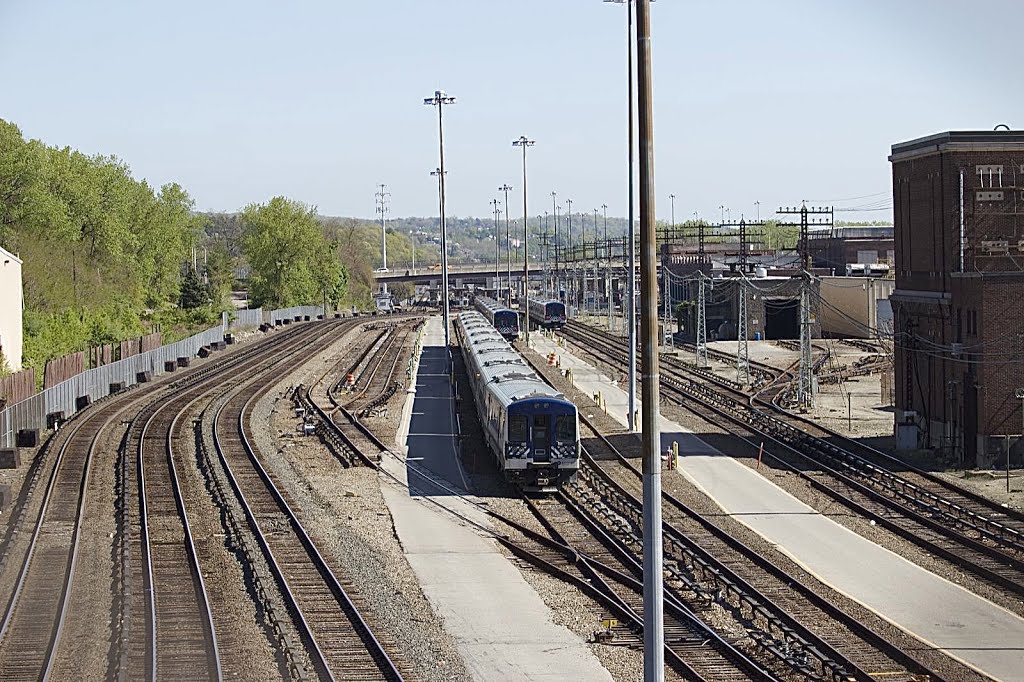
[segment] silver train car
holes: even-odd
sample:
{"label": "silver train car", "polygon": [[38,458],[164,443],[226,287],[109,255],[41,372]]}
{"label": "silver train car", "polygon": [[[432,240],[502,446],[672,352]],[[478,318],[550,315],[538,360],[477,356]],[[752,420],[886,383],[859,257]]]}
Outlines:
{"label": "silver train car", "polygon": [[493,327],[507,340],[515,340],[519,334],[519,316],[517,311],[503,305],[495,299],[483,296],[477,296],[475,300],[475,309],[482,314]]}
{"label": "silver train car", "polygon": [[495,458],[498,469],[506,480],[527,491],[551,492],[570,481],[578,471],[580,456],[579,420],[576,406],[542,380],[481,314],[474,311],[461,313],[456,318],[455,323],[476,405],[488,446]]}
{"label": "silver train car", "polygon": [[530,299],[529,315],[531,324],[535,327],[541,327],[545,329],[562,329],[566,323],[567,317],[565,304],[557,300],[551,299],[540,299],[534,300]]}

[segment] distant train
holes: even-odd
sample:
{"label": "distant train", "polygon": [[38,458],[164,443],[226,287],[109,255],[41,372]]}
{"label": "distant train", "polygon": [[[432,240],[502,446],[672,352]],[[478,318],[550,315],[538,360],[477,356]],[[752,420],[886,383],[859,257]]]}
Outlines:
{"label": "distant train", "polygon": [[529,316],[532,324],[547,329],[559,329],[563,328],[567,320],[565,304],[557,300],[551,299],[539,299],[537,300],[530,300]]}
{"label": "distant train", "polygon": [[579,469],[580,447],[577,407],[545,383],[526,363],[520,354],[512,348],[481,314],[474,311],[461,313],[456,318],[455,324],[475,402],[487,443],[496,460],[497,467],[506,480],[527,491],[553,491],[570,481]]}
{"label": "distant train", "polygon": [[494,299],[478,295],[475,300],[475,307],[496,330],[507,340],[513,340],[517,338],[519,333],[519,316],[517,311],[503,305]]}

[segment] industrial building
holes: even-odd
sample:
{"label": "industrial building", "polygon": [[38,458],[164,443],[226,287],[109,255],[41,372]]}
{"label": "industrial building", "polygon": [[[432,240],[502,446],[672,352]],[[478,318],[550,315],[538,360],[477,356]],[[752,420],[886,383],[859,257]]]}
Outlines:
{"label": "industrial building", "polygon": [[23,317],[22,260],[13,254],[0,247],[0,354],[10,372],[19,371],[22,367],[23,333]]}
{"label": "industrial building", "polygon": [[891,298],[895,321],[896,425],[898,446],[940,448],[965,466],[987,467],[1006,458],[1009,449],[1018,464],[1024,456],[1024,309],[1024,131],[985,131],[981,132],[946,132],[894,145],[891,153],[895,224],[895,263],[896,289]]}
{"label": "industrial building", "polygon": [[894,259],[894,228],[890,226],[857,226],[847,227],[809,228],[808,250],[814,267],[832,271],[834,275],[855,274],[859,266],[886,266],[875,271],[885,274]]}

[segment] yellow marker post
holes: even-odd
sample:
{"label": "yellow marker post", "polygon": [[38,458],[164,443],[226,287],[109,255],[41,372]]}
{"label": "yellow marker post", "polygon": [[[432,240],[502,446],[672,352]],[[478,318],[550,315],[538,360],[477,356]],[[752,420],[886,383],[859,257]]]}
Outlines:
{"label": "yellow marker post", "polygon": [[672,448],[674,464],[673,468],[678,468],[679,464],[679,445],[677,441],[673,441]]}

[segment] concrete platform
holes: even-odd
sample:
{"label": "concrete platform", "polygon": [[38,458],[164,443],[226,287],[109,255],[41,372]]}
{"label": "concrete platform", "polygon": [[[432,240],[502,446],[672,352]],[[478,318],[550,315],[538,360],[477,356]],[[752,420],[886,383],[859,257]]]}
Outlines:
{"label": "concrete platform", "polygon": [[[674,441],[679,441],[681,458],[679,471],[728,513],[769,541],[819,579],[924,642],[988,676],[1005,681],[1024,681],[1024,619],[930,572],[830,520],[746,466],[714,449],[678,424],[661,417],[663,452]],[[531,335],[531,343],[541,354],[557,353],[562,368],[572,368],[574,384],[591,395],[600,391],[607,402],[609,415],[626,425],[628,395],[594,367],[540,335]]]}
{"label": "concrete platform", "polygon": [[450,381],[440,319],[432,316],[427,323],[420,366],[415,381],[416,391],[406,403],[403,426],[397,437],[399,446],[407,447],[407,465],[385,457],[383,464],[390,472],[413,485],[410,493],[389,485],[381,486],[400,541],[425,595],[455,641],[470,673],[478,680],[570,680],[611,682],[612,678],[583,641],[566,628],[553,623],[548,607],[490,538],[435,506],[442,505],[487,526],[486,516],[444,487],[427,482],[415,473],[420,466],[448,479],[452,488],[462,489],[464,479],[456,456]]}

